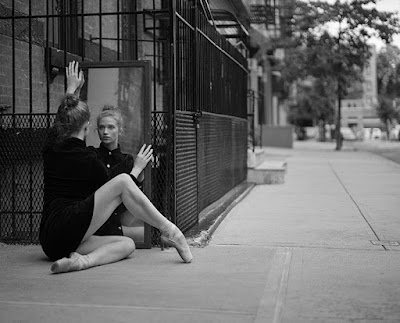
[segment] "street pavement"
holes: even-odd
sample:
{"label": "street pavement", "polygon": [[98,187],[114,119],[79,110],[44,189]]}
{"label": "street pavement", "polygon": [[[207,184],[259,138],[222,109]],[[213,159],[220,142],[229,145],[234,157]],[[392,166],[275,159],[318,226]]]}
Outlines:
{"label": "street pavement", "polygon": [[352,147],[358,150],[363,151],[368,151],[377,154],[393,161],[400,164],[400,141],[378,140],[366,140],[362,141],[347,142],[345,143],[347,146]]}
{"label": "street pavement", "polygon": [[275,322],[400,322],[400,165],[371,153],[360,151],[346,145],[340,152],[334,150],[335,143],[295,142],[294,149],[265,148],[266,158],[286,160],[288,167],[285,183],[278,185],[257,185],[241,194],[214,232],[208,244],[201,248],[192,247],[194,258],[192,264],[183,264],[173,249],[136,250],[128,260],[79,272],[57,275],[50,274],[50,262],[46,260],[39,246],[20,246],[0,245],[0,322]]}

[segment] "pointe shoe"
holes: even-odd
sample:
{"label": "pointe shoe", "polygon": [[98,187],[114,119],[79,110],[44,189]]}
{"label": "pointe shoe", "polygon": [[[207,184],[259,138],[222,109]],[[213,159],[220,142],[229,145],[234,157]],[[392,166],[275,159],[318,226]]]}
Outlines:
{"label": "pointe shoe", "polygon": [[63,273],[75,271],[78,271],[89,268],[89,264],[87,259],[83,256],[75,252],[72,252],[69,258],[63,257],[65,258],[60,259],[53,263],[51,267],[51,271],[54,273]]}
{"label": "pointe shoe", "polygon": [[191,253],[190,249],[183,234],[182,233],[176,226],[172,224],[168,231],[164,231],[161,236],[161,241],[163,245],[175,247],[177,251],[184,262],[189,263],[192,261],[193,257]]}

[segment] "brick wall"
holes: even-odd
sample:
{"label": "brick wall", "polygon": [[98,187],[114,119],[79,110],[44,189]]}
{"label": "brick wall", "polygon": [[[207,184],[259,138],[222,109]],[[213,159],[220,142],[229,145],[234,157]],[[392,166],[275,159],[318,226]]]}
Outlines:
{"label": "brick wall", "polygon": [[[14,89],[15,99],[15,105],[14,110],[10,109],[6,112],[27,113],[31,111],[34,113],[45,113],[47,108],[47,100],[46,96],[47,90],[47,86],[46,75],[44,65],[44,47],[32,44],[31,51],[31,73],[29,63],[29,45],[26,41],[14,40],[14,50],[13,49],[12,39],[8,36],[0,34],[0,60],[2,63],[0,69],[0,105],[13,105],[13,77],[15,80],[15,85]],[[55,106],[64,92],[63,77],[57,77],[54,82],[50,85],[50,106],[52,111],[55,111]],[[14,71],[12,67],[13,55],[14,53],[15,66]]]}
{"label": "brick wall", "polygon": [[[0,59],[2,63],[0,67],[0,106],[13,106],[5,112],[22,113],[38,113],[55,112],[60,99],[64,93],[64,77],[61,73],[48,86],[45,68],[45,52],[44,47],[46,43],[46,19],[42,18],[22,19],[14,19],[14,44],[12,40],[13,23],[11,19],[0,20]],[[114,61],[118,60],[117,49],[118,28],[116,15],[101,17],[102,30],[100,36],[100,20],[98,16],[88,16],[84,18],[85,60],[98,61]],[[29,14],[29,7],[26,1],[20,1],[14,0],[14,16],[23,16]],[[0,14],[4,17],[12,17],[12,0],[2,0],[0,4]],[[99,13],[99,0],[86,0],[84,4],[84,13]],[[32,15],[45,14],[46,8],[45,0],[32,1]],[[102,1],[102,13],[114,12],[118,9],[115,1]],[[152,44],[147,44],[145,50],[142,45],[137,56],[143,59],[147,59],[144,51],[152,53]],[[58,25],[56,21],[49,20],[49,41],[52,41],[52,24]],[[139,21],[137,34],[143,33],[142,22]],[[81,2],[78,0],[78,12],[81,12]],[[101,43],[101,57],[99,36],[104,38]],[[47,103],[47,92],[48,88],[50,99]],[[50,4],[49,13],[55,10]],[[123,16],[120,20],[120,28],[122,28]],[[122,54],[118,59],[127,59]],[[121,40],[120,51],[124,48]],[[29,23],[31,27],[31,33],[29,36]],[[13,70],[13,56],[15,65]],[[28,46],[31,38],[31,47]],[[13,87],[13,78],[16,82]],[[149,35],[143,37],[150,39]],[[56,36],[56,46],[58,41]],[[15,98],[13,102],[13,93]]]}

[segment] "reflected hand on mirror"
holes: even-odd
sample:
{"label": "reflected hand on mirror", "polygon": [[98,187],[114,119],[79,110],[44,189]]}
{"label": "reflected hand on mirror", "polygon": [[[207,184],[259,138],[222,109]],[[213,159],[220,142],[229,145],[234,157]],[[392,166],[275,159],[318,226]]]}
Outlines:
{"label": "reflected hand on mirror", "polygon": [[74,94],[78,96],[79,97],[81,89],[83,86],[85,82],[84,75],[82,71],[79,71],[79,63],[75,61],[73,61],[69,63],[68,67],[66,67],[67,91],[66,94]]}
{"label": "reflected hand on mirror", "polygon": [[136,168],[141,171],[146,167],[149,162],[153,160],[153,150],[151,147],[151,145],[148,145],[144,144],[141,148],[134,161],[134,168]]}

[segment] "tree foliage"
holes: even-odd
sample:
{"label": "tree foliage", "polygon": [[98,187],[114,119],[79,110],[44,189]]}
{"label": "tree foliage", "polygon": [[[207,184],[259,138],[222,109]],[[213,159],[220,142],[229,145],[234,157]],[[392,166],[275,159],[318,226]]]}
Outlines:
{"label": "tree foliage", "polygon": [[[372,37],[377,37],[388,43],[391,42],[394,34],[400,32],[400,22],[394,13],[376,11],[374,7],[376,0],[353,0],[343,1],[337,0],[332,4],[322,1],[312,1],[306,2],[298,0],[294,3],[292,24],[293,26],[292,37],[283,45],[281,41],[277,46],[285,46],[287,55],[282,65],[282,76],[288,85],[311,76],[315,80],[314,84],[320,87],[325,86],[324,90],[317,88],[308,95],[329,95],[328,101],[332,103],[332,95],[339,99],[347,94],[349,85],[362,78],[362,71],[370,56],[368,40]],[[321,108],[323,100],[310,96],[309,101],[316,107],[312,109],[316,118],[324,117],[327,113],[317,113]],[[331,114],[334,108],[329,105]]]}
{"label": "tree foliage", "polygon": [[390,45],[382,48],[377,57],[377,67],[378,89],[378,93],[382,96],[393,99],[396,98],[400,98],[400,49],[394,46],[390,46]]}
{"label": "tree foliage", "polygon": [[379,103],[377,109],[378,116],[380,119],[384,124],[386,129],[386,133],[388,134],[390,129],[389,130],[390,126],[394,120],[396,120],[400,123],[400,112],[398,108],[393,104],[394,101],[388,97],[380,96],[379,101]]}

